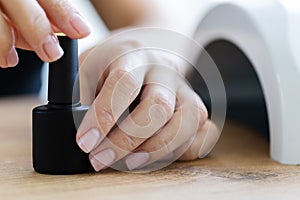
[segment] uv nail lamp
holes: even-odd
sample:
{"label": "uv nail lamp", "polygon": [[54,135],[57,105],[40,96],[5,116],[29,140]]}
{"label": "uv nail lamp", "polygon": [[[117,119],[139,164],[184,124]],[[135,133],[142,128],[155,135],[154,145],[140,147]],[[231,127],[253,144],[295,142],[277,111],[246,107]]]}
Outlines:
{"label": "uv nail lamp", "polygon": [[236,118],[244,118],[249,121],[254,125],[265,123],[267,131],[270,137],[271,157],[275,160],[285,164],[300,164],[300,90],[300,2],[293,0],[261,0],[257,1],[222,2],[214,4],[208,11],[200,23],[195,35],[195,40],[205,48],[217,65],[224,81],[225,85],[228,103],[228,110],[229,114]]}

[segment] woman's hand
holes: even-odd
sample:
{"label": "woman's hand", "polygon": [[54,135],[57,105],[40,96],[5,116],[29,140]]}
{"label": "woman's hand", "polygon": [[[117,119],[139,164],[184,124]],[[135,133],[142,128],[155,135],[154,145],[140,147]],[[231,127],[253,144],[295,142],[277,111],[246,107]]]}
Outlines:
{"label": "woman's hand", "polygon": [[80,15],[67,0],[0,0],[0,67],[9,67],[17,65],[18,61],[18,57],[15,47],[35,51],[42,60],[46,62],[52,62],[58,59],[63,55],[63,51],[60,46],[54,32],[61,32],[72,38],[83,38],[90,34],[90,28]]}
{"label": "woman's hand", "polygon": [[[90,154],[90,161],[96,171],[104,169],[120,160],[130,170],[147,166],[157,161],[166,160],[191,160],[204,157],[211,151],[220,136],[217,128],[207,117],[207,110],[199,97],[186,83],[184,76],[188,68],[186,63],[176,57],[162,51],[139,49],[139,42],[126,40],[114,43],[107,46],[97,46],[94,53],[86,54],[80,67],[81,79],[81,89],[83,102],[91,105],[77,132],[77,143],[82,150]],[[126,112],[128,107],[133,107],[130,112]]]}

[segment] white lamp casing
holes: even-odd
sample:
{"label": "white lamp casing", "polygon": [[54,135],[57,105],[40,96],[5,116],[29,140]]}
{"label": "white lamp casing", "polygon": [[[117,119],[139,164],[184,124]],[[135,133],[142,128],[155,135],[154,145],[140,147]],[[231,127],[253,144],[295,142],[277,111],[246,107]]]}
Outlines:
{"label": "white lamp casing", "polygon": [[267,107],[270,133],[270,137],[271,157],[278,162],[285,164],[300,164],[300,90],[300,16],[300,2],[293,0],[284,0],[280,1],[272,0],[256,0],[248,1],[225,1],[216,2],[210,7],[201,22],[195,34],[195,39],[200,45],[204,46],[221,39],[226,40],[234,44],[241,49],[251,62],[256,72],[262,87]]}

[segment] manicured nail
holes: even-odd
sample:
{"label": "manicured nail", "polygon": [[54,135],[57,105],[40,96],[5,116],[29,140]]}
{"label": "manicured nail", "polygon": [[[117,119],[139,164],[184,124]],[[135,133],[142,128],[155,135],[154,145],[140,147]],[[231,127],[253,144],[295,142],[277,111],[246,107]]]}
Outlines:
{"label": "manicured nail", "polygon": [[92,151],[90,150],[93,150],[98,142],[100,138],[100,134],[98,130],[96,129],[92,129],[87,132],[81,137],[80,138],[78,142],[79,147],[85,152],[88,153]]}
{"label": "manicured nail", "polygon": [[43,45],[43,49],[45,53],[50,61],[54,61],[62,57],[64,53],[63,49],[60,46],[56,36],[54,35],[48,35],[45,40]]}
{"label": "manicured nail", "polygon": [[92,165],[96,171],[99,171],[112,164],[114,161],[116,157],[116,153],[112,150],[111,149],[107,149],[100,152],[93,156],[92,155],[91,161],[90,159]]}
{"label": "manicured nail", "polygon": [[86,35],[90,33],[91,32],[91,28],[90,27],[84,18],[79,14],[75,12],[70,18],[70,23],[73,28],[78,34],[82,36],[82,35]]}
{"label": "manicured nail", "polygon": [[8,66],[11,67],[13,67],[17,65],[19,60],[17,52],[15,48],[13,47],[9,53],[6,57],[6,61]]}
{"label": "manicured nail", "polygon": [[143,152],[136,152],[131,154],[126,157],[125,162],[127,166],[128,169],[131,170],[135,169],[141,166],[146,163],[149,159],[150,158],[149,153]]}

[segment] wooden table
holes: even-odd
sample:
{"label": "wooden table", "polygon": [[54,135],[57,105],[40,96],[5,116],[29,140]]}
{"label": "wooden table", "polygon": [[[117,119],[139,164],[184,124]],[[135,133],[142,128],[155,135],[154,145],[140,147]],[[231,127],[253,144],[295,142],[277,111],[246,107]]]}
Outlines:
{"label": "wooden table", "polygon": [[280,165],[269,158],[268,151],[268,142],[262,138],[255,132],[241,125],[231,122],[226,124],[221,138],[215,149],[208,158],[191,162],[174,163],[167,168],[147,174],[133,174],[108,170],[104,172],[69,176],[53,176],[37,174],[32,170],[31,149],[31,109],[40,102],[35,97],[18,97],[20,98],[0,99],[0,200],[20,199],[37,200],[47,199],[51,200],[58,199],[69,199],[73,200],[82,199],[128,199],[132,200],[139,199],[170,199],[209,199],[264,199],[300,199],[300,167]]}

